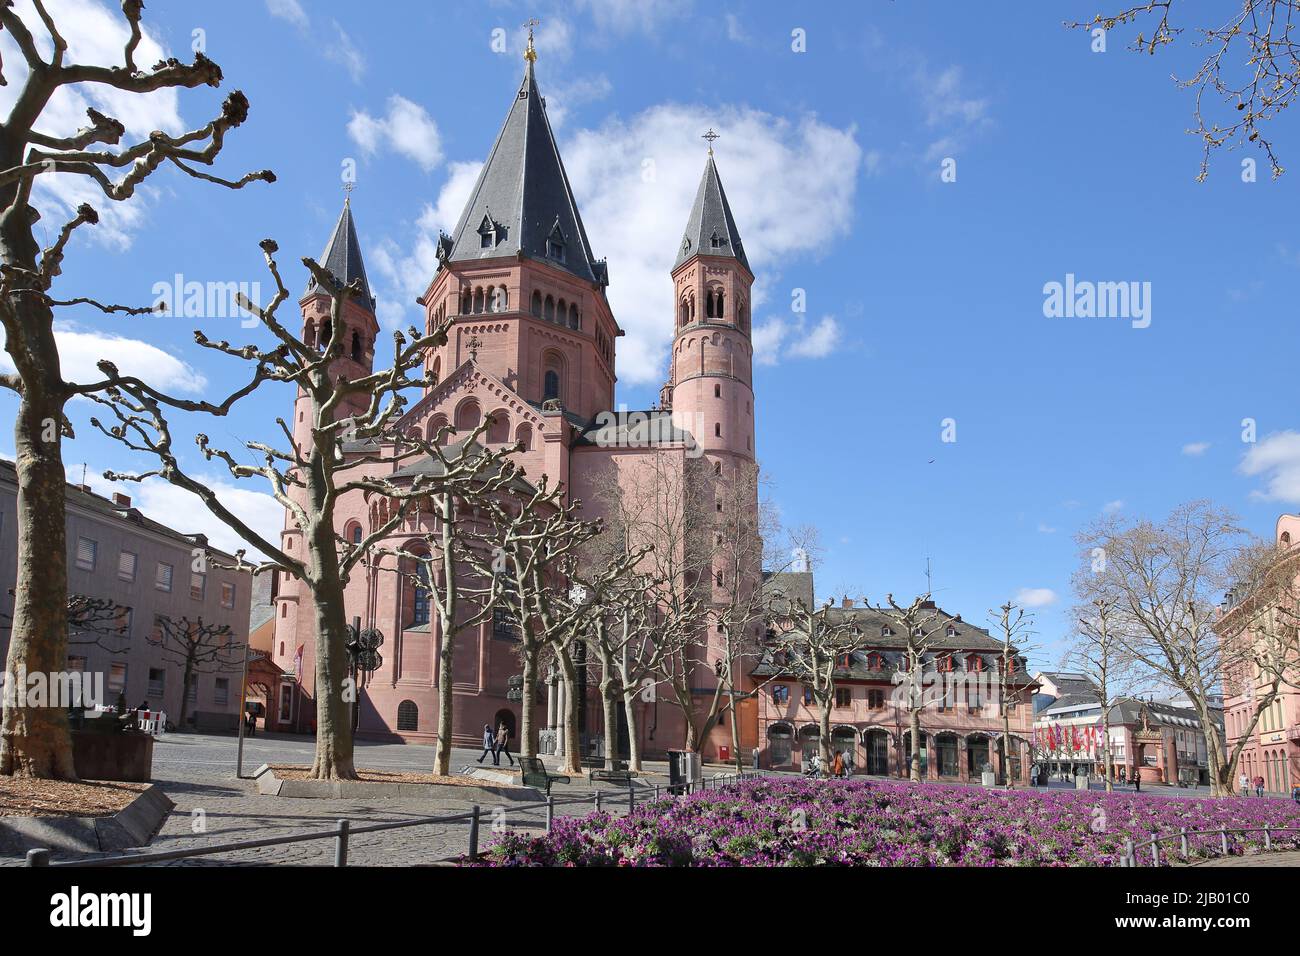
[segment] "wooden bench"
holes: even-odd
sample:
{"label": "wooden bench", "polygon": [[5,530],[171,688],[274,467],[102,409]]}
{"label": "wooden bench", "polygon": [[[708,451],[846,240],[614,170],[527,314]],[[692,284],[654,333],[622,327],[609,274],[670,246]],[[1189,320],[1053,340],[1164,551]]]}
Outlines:
{"label": "wooden bench", "polygon": [[541,787],[549,795],[553,783],[557,782],[570,783],[572,778],[564,775],[551,774],[546,768],[540,759],[520,756],[519,761],[522,772],[522,785],[527,786]]}
{"label": "wooden bench", "polygon": [[626,761],[614,760],[612,769],[606,769],[603,765],[603,758],[601,766],[590,769],[588,775],[589,780],[593,782],[600,781],[615,783],[624,786],[631,786],[632,774],[628,771]]}

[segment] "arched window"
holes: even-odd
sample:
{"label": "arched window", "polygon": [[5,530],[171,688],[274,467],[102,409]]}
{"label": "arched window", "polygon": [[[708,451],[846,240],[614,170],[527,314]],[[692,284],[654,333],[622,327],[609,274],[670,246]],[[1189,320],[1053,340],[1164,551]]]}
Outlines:
{"label": "arched window", "polygon": [[413,701],[408,699],[403,701],[398,705],[397,714],[397,731],[414,732],[418,730],[418,705]]}
{"label": "arched window", "polygon": [[484,309],[484,292],[482,287],[475,289],[473,297],[473,313],[482,313]]}
{"label": "arched window", "polygon": [[721,437],[721,428],[720,423],[715,423],[715,437]]}
{"label": "arched window", "polygon": [[359,523],[352,527],[351,541],[354,546],[359,546],[362,540],[362,529]]}
{"label": "arched window", "polygon": [[721,398],[721,390],[719,384],[715,384],[714,389],[714,398]]}
{"label": "arched window", "polygon": [[508,308],[508,292],[505,286],[496,286],[492,292],[492,304],[491,311],[496,312],[505,312]]}
{"label": "arched window", "polygon": [[531,313],[534,317],[541,318],[543,313],[542,297],[540,291],[534,290],[531,301]]}
{"label": "arched window", "polygon": [[487,442],[495,444],[504,444],[509,441],[510,429],[509,414],[503,409],[499,409],[491,413],[492,420],[487,432]]}
{"label": "arched window", "polygon": [[436,415],[430,422],[426,434],[427,440],[440,445],[445,443],[445,437],[439,437],[442,430],[447,424],[447,420],[445,416],[441,415]]}
{"label": "arched window", "polygon": [[362,362],[362,346],[360,336],[358,331],[354,331],[352,336],[351,349],[351,357],[354,362]]}
{"label": "arched window", "polygon": [[327,317],[322,319],[320,324],[321,325],[319,339],[321,352],[328,347],[330,341],[332,330],[331,320]]}
{"label": "arched window", "polygon": [[748,331],[748,320],[746,307],[742,304],[739,309],[738,318],[739,316],[739,326],[742,331]]}
{"label": "arched window", "polygon": [[431,377],[435,385],[441,380],[441,356],[436,356],[431,369]]}
{"label": "arched window", "polygon": [[544,316],[545,320],[554,322],[555,316],[555,301],[552,296],[547,295],[545,299],[544,308]]}
{"label": "arched window", "polygon": [[532,427],[527,423],[521,423],[516,430],[515,437],[516,442],[520,444],[522,450],[527,451],[531,450],[532,440]]}
{"label": "arched window", "polygon": [[706,318],[712,318],[715,316],[715,295],[714,290],[710,289],[706,291]]}
{"label": "arched window", "polygon": [[565,298],[560,298],[557,303],[557,311],[556,309],[557,322],[562,325],[565,324],[567,315],[567,304]]}
{"label": "arched window", "polygon": [[577,305],[571,303],[569,307],[569,327],[573,330],[579,330],[581,327],[579,314]]}
{"label": "arched window", "polygon": [[308,320],[304,329],[304,344],[310,348],[315,348],[316,339],[315,332],[315,325],[313,321]]}
{"label": "arched window", "polygon": [[684,326],[689,322],[689,305],[687,299],[683,298],[680,305],[679,314],[679,325]]}
{"label": "arched window", "polygon": [[545,372],[543,401],[560,398],[560,377],[557,371],[553,369],[549,369]]}
{"label": "arched window", "polygon": [[430,620],[430,586],[428,574],[428,564],[422,561],[418,565],[418,575],[419,583],[414,587],[412,627],[427,625]]}
{"label": "arched window", "polygon": [[[279,646],[279,654],[282,658],[285,653],[285,643],[282,641]],[[287,605],[284,606],[287,607]]]}
{"label": "arched window", "polygon": [[478,425],[481,419],[481,412],[478,402],[471,398],[463,402],[456,410],[455,428],[457,432],[465,433],[472,432]]}
{"label": "arched window", "polygon": [[718,288],[717,292],[716,317],[723,318],[725,314],[724,307],[724,290]]}
{"label": "arched window", "polygon": [[472,290],[466,289],[463,294],[461,301],[461,314],[469,314],[472,312],[473,298]]}

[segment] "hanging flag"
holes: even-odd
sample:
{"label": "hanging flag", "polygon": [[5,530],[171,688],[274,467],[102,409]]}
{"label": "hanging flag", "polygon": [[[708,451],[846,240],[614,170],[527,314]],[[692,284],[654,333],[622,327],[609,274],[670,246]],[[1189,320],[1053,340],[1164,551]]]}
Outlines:
{"label": "hanging flag", "polygon": [[294,663],[294,671],[297,682],[301,685],[303,677],[303,657],[305,644],[298,646],[295,656]]}

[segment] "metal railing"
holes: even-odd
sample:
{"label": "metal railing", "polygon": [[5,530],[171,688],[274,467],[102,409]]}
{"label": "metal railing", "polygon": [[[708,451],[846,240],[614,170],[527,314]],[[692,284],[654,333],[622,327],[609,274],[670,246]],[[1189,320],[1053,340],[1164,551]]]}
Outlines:
{"label": "metal railing", "polygon": [[[25,862],[26,867],[107,867],[149,864],[258,848],[330,839],[334,840],[334,867],[347,867],[350,840],[355,836],[398,829],[441,824],[468,823],[468,858],[475,861],[479,855],[479,841],[482,807],[475,803],[468,812],[356,826],[347,818],[337,819],[333,828],[327,830],[169,851],[151,851],[91,859],[54,860],[50,849],[38,848],[27,851]],[[560,799],[548,795],[546,801],[512,806],[513,811],[545,809],[545,833],[550,834],[553,825],[555,808],[583,803],[591,804],[594,812],[604,812],[607,797],[617,796],[621,805],[624,792],[612,789],[595,789],[591,793]],[[743,775],[739,773],[713,775],[712,781],[704,780],[700,789],[707,790],[735,784]],[[689,784],[682,788],[656,784],[649,799],[655,803],[665,796],[674,797],[677,789],[689,794],[693,788]],[[637,806],[637,786],[630,784],[626,792],[626,813],[634,813]],[[450,862],[460,858],[440,858],[439,862]]]}
{"label": "metal railing", "polygon": [[1123,867],[1134,867],[1139,865],[1139,859],[1150,856],[1150,866],[1161,866],[1160,845],[1164,842],[1178,840],[1181,858],[1186,859],[1191,857],[1189,838],[1200,836],[1219,836],[1218,854],[1208,854],[1207,858],[1232,856],[1231,835],[1254,833],[1264,833],[1264,852],[1273,850],[1273,835],[1288,833],[1300,833],[1300,827],[1254,827],[1250,828],[1226,828],[1192,831],[1182,828],[1176,833],[1154,834],[1150,838],[1135,845],[1131,839],[1125,840],[1124,853],[1119,857],[1116,865]]}

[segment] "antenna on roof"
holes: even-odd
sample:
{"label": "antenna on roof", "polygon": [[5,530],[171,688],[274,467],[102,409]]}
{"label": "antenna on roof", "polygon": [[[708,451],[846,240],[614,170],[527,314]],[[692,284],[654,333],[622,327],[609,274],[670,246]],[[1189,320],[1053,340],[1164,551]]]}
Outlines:
{"label": "antenna on roof", "polygon": [[81,484],[84,488],[86,484],[87,470],[87,463],[83,461],[83,472],[82,477]]}
{"label": "antenna on roof", "polygon": [[933,594],[931,560],[927,554],[926,561],[927,594]]}

